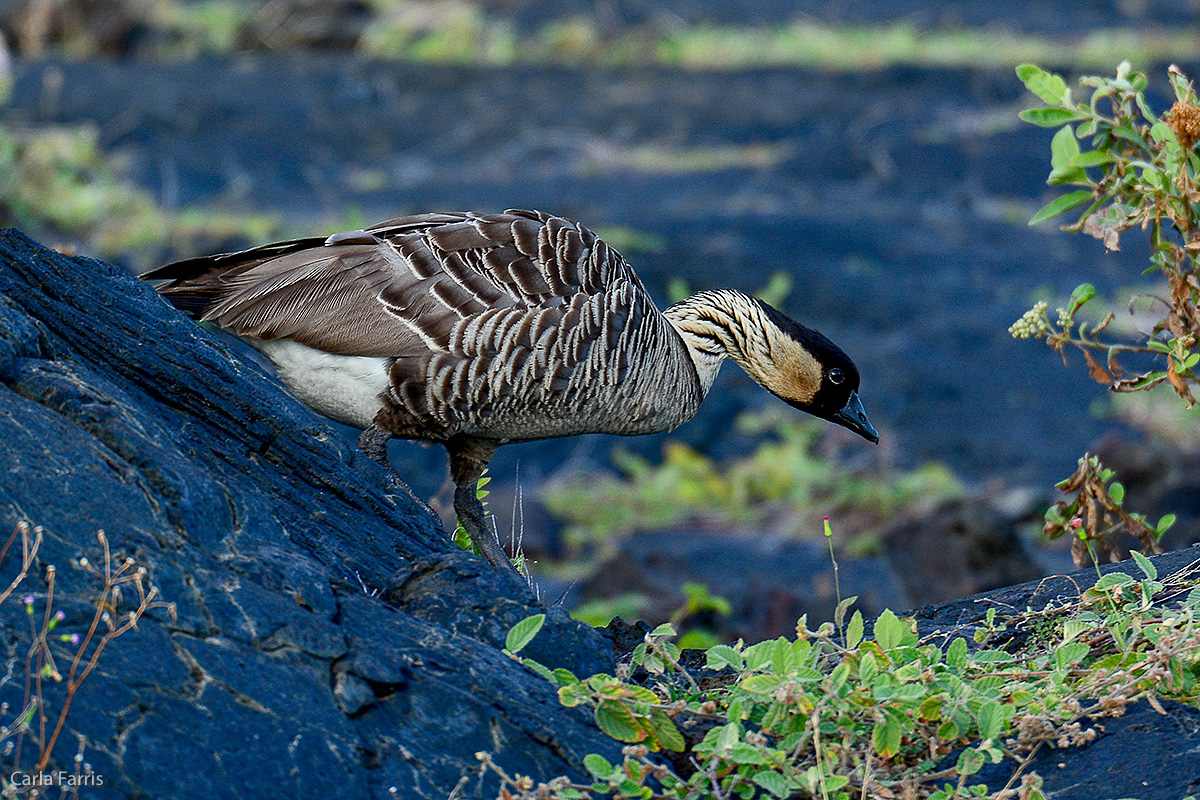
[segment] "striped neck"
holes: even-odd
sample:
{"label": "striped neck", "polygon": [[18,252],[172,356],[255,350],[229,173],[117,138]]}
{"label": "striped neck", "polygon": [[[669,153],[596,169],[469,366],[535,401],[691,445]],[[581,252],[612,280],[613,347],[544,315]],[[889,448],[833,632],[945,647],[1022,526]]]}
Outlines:
{"label": "striped neck", "polygon": [[[725,358],[731,358],[754,380],[768,390],[787,401],[802,406],[812,401],[821,383],[823,369],[804,344],[782,329],[772,318],[783,316],[758,300],[739,291],[726,289],[699,293],[666,309],[664,315],[686,344],[696,369],[703,393],[707,395]],[[789,321],[797,330],[808,330]]]}

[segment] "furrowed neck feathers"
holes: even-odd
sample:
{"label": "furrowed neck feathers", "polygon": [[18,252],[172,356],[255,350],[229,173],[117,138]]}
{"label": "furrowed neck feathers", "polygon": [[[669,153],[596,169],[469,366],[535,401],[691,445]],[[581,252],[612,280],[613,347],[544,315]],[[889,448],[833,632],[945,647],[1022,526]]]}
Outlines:
{"label": "furrowed neck feathers", "polygon": [[[821,384],[822,367],[805,345],[775,322],[783,316],[755,298],[735,290],[719,290],[699,293],[668,308],[664,314],[686,344],[695,365],[703,393],[707,395],[725,358],[733,359],[755,381],[784,400],[802,406],[812,401]],[[792,323],[791,327],[807,332],[802,326]]]}

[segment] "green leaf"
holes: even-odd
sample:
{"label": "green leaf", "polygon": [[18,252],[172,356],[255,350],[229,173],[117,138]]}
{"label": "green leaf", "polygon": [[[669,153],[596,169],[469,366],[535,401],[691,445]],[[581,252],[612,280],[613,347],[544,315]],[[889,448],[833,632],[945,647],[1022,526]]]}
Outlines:
{"label": "green leaf", "polygon": [[773,674],[760,674],[750,676],[744,679],[741,683],[742,688],[746,691],[757,694],[771,694],[780,684],[782,679],[778,676]]}
{"label": "green leaf", "polygon": [[978,750],[974,748],[966,748],[960,755],[956,765],[956,769],[960,775],[971,775],[979,771],[982,767],[985,761],[984,755]]}
{"label": "green leaf", "polygon": [[861,643],[864,633],[864,620],[861,611],[856,610],[851,619],[847,627],[845,637],[846,638],[845,645],[847,649],[854,649]]}
{"label": "green leaf", "polygon": [[672,719],[664,711],[656,710],[651,713],[650,723],[662,749],[678,752],[684,751],[686,746],[684,738]]}
{"label": "green leaf", "polygon": [[1103,575],[1096,581],[1095,588],[1103,590],[1113,586],[1122,586],[1131,584],[1136,582],[1133,578],[1125,573],[1115,572]]}
{"label": "green leaf", "polygon": [[1081,190],[1060,196],[1039,210],[1029,221],[1029,225],[1034,225],[1057,216],[1069,210],[1085,203],[1092,199],[1092,191]]}
{"label": "green leaf", "polygon": [[1066,82],[1057,75],[1045,71],[1035,65],[1029,64],[1024,64],[1016,67],[1016,74],[1029,91],[1049,105],[1060,105],[1068,101]]}
{"label": "green leaf", "polygon": [[1090,647],[1086,643],[1080,642],[1069,642],[1058,647],[1055,651],[1055,662],[1058,669],[1065,669],[1077,663],[1085,657],[1090,651]]}
{"label": "green leaf", "polygon": [[876,620],[873,627],[875,639],[882,650],[886,651],[900,646],[903,642],[905,635],[910,627],[889,609],[885,609]]}
{"label": "green leaf", "polygon": [[1083,633],[1092,629],[1094,624],[1085,620],[1072,619],[1064,620],[1063,627],[1064,644],[1068,643]]}
{"label": "green leaf", "polygon": [[602,780],[606,780],[612,775],[614,768],[602,755],[591,753],[584,757],[584,765],[594,778]]}
{"label": "green leaf", "polygon": [[510,629],[506,637],[506,649],[515,654],[529,644],[541,629],[545,620],[545,614],[536,614],[521,620]]}
{"label": "green leaf", "polygon": [[674,636],[676,632],[673,626],[669,623],[662,623],[655,628],[649,635],[653,637],[667,637]]}
{"label": "green leaf", "polygon": [[988,739],[997,738],[1000,734],[1004,721],[1000,702],[989,700],[982,703],[977,711],[976,716],[981,738]]}
{"label": "green leaf", "polygon": [[1157,570],[1149,558],[1137,551],[1130,553],[1144,574],[1152,581],[1156,579],[1158,575]]}
{"label": "green leaf", "polygon": [[[841,629],[845,619],[845,615],[848,610],[857,600],[857,596],[850,596],[842,599],[835,608],[834,613],[834,623],[837,628]],[[824,522],[828,525],[828,519]]]}
{"label": "green leaf", "polygon": [[859,677],[862,682],[866,684],[871,684],[878,673],[878,664],[873,652],[868,651],[863,655],[859,665]]}
{"label": "green leaf", "polygon": [[1079,144],[1070,126],[1065,126],[1055,134],[1051,142],[1051,166],[1056,170],[1066,169],[1072,166],[1073,159],[1081,154]]}
{"label": "green leaf", "polygon": [[1175,524],[1176,520],[1176,514],[1165,514],[1159,521],[1156,527],[1157,532],[1161,535]]}
{"label": "green leaf", "polygon": [[555,676],[547,667],[532,659],[524,658],[520,662],[528,668],[551,683],[557,683]]}
{"label": "green leaf", "polygon": [[956,669],[961,669],[965,664],[968,652],[967,641],[963,638],[959,637],[952,641],[946,652],[946,662],[949,667]]}
{"label": "green leaf", "polygon": [[927,721],[935,721],[942,718],[942,710],[945,704],[946,698],[944,694],[939,694],[928,697],[920,704],[919,711],[920,719]]}
{"label": "green leaf", "polygon": [[877,753],[885,758],[889,758],[897,753],[899,748],[902,734],[900,722],[894,716],[885,713],[884,718],[875,724],[872,734],[872,743]]}
{"label": "green leaf", "polygon": [[559,687],[558,694],[560,704],[566,707],[574,707],[580,705],[585,702],[590,698],[590,694],[582,684],[576,683]]}
{"label": "green leaf", "polygon": [[630,710],[618,701],[612,700],[604,700],[597,705],[595,712],[595,721],[598,727],[606,734],[616,740],[628,743],[635,743],[641,741],[646,737],[646,733],[640,726]]}
{"label": "green leaf", "polygon": [[1082,168],[1074,167],[1068,167],[1061,169],[1053,169],[1045,182],[1049,185],[1071,185],[1090,186],[1091,184],[1086,173]]}
{"label": "green leaf", "polygon": [[1083,120],[1084,116],[1079,112],[1063,108],[1043,108],[1039,109],[1029,109],[1019,112],[1019,118],[1038,127],[1053,128]]}
{"label": "green leaf", "polygon": [[958,725],[951,719],[944,722],[937,730],[937,736],[941,739],[948,741],[953,741],[957,739],[960,733]]}
{"label": "green leaf", "polygon": [[926,696],[927,690],[924,685],[916,683],[909,683],[896,686],[892,692],[892,699],[900,701],[910,702],[914,702]]}
{"label": "green leaf", "polygon": [[736,671],[741,671],[744,666],[744,660],[741,654],[728,645],[715,645],[706,652],[707,668],[720,671],[728,666]]}
{"label": "green leaf", "polygon": [[776,797],[782,798],[786,798],[791,795],[793,788],[787,780],[781,774],[774,772],[758,772],[753,777],[753,782],[760,787],[766,790]]}
{"label": "green leaf", "polygon": [[1119,505],[1123,502],[1125,495],[1125,487],[1120,482],[1114,482],[1109,488],[1109,494],[1114,503]]}
{"label": "green leaf", "polygon": [[1092,284],[1085,283],[1076,287],[1073,291],[1069,300],[1068,307],[1068,311],[1072,316],[1084,305],[1096,296],[1096,290]]}
{"label": "green leaf", "polygon": [[1099,150],[1082,153],[1074,157],[1071,161],[1070,166],[1085,168],[1095,167],[1110,163],[1116,162],[1118,157],[1110,151],[1104,150]]}

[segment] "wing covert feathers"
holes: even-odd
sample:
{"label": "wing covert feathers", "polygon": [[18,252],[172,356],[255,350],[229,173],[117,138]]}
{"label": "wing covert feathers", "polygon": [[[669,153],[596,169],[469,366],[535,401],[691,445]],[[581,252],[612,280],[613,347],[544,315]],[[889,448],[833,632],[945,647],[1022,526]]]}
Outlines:
{"label": "wing covert feathers", "polygon": [[442,440],[460,434],[500,440],[541,438],[593,431],[640,433],[673,427],[692,415],[702,396],[687,349],[659,312],[624,259],[583,226],[539,212],[509,210],[502,214],[425,214],[390,220],[366,229],[270,245],[242,252],[177,262],[142,277],[171,281],[159,289],[177,307],[252,340],[287,338],[333,354],[391,358],[390,382],[377,423],[404,437]]}

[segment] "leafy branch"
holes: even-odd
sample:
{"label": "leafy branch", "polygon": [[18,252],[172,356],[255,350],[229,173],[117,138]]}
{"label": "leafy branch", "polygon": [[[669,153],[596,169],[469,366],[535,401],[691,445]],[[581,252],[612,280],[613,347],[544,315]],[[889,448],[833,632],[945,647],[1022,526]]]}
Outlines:
{"label": "leafy branch", "polygon": [[[1138,391],[1168,382],[1190,408],[1195,401],[1190,390],[1200,379],[1194,370],[1200,363],[1200,213],[1200,191],[1196,186],[1200,160],[1194,149],[1200,138],[1200,109],[1194,88],[1177,66],[1170,67],[1169,78],[1177,102],[1161,117],[1152,112],[1145,97],[1148,79],[1122,62],[1114,78],[1086,77],[1079,82],[1093,91],[1088,102],[1076,102],[1064,79],[1030,64],[1017,67],[1017,76],[1046,106],[1021,111],[1021,119],[1039,126],[1059,129],[1052,140],[1049,184],[1080,187],[1053,200],[1034,215],[1029,224],[1039,223],[1083,206],[1083,213],[1063,230],[1086,233],[1100,240],[1108,251],[1119,251],[1122,233],[1136,227],[1149,234],[1152,264],[1145,273],[1158,273],[1165,281],[1165,290],[1146,297],[1162,314],[1141,341],[1125,342],[1100,338],[1116,317],[1110,312],[1094,327],[1074,321],[1077,313],[1097,295],[1088,283],[1078,287],[1053,324],[1047,315],[1048,303],[1038,303],[1009,329],[1014,338],[1039,338],[1061,353],[1068,344],[1082,351],[1093,378],[1116,391]],[[1129,374],[1119,359],[1124,353],[1146,353],[1165,358],[1165,367]],[[1101,349],[1106,356],[1102,364],[1090,353]]]}

